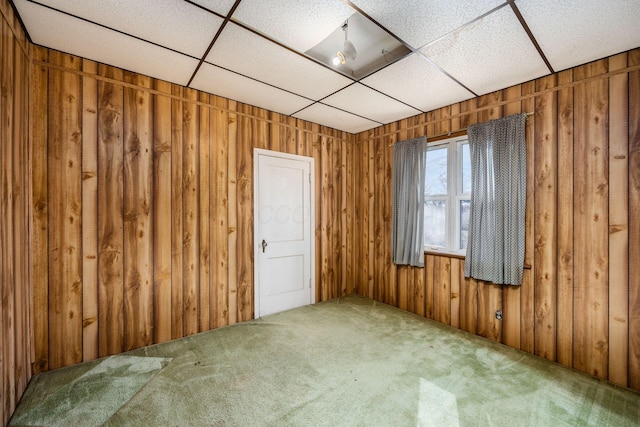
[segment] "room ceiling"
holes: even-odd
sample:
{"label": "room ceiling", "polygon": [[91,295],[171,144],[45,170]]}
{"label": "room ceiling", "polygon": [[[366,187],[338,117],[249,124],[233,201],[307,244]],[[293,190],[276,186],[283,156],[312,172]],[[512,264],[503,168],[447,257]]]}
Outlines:
{"label": "room ceiling", "polygon": [[[640,0],[403,0],[63,0],[12,0],[32,41],[37,44],[274,111],[352,133],[366,130],[640,46]],[[384,58],[383,67],[363,77],[353,77],[346,66],[327,65],[305,53],[340,28],[355,13],[359,13],[406,46],[410,52],[402,58],[383,52],[385,46],[371,47]],[[367,35],[351,24],[348,35],[358,49],[357,40],[367,40]],[[359,58],[377,54],[359,51]]]}

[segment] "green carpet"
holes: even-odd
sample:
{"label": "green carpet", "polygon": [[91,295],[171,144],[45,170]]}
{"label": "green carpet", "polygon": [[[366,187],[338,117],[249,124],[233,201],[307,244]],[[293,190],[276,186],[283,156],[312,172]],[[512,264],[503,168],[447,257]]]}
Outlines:
{"label": "green carpet", "polygon": [[[281,426],[524,426],[640,426],[640,395],[527,354],[368,299],[350,296],[277,314],[97,361],[38,375],[32,381],[10,425]],[[105,362],[131,358],[151,360],[149,367],[140,368],[148,374],[134,392],[107,409],[103,403],[123,394],[112,385],[120,382],[123,372],[131,362]],[[92,378],[86,387],[77,384],[83,378]],[[99,367],[99,374],[86,375]],[[115,379],[107,374],[113,370]]]}

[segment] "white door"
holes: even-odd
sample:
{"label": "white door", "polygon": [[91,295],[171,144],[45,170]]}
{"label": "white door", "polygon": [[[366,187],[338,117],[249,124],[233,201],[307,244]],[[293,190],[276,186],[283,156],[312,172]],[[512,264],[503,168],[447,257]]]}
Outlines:
{"label": "white door", "polygon": [[255,180],[254,195],[255,293],[255,318],[316,302],[315,301],[314,266],[314,248],[312,236],[314,228],[313,193],[313,158],[286,154],[260,149],[254,149],[254,174]]}

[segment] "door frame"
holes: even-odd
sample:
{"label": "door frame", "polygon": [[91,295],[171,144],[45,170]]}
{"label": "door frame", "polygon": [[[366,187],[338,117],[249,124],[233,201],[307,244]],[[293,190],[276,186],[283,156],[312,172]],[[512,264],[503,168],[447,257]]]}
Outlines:
{"label": "door frame", "polygon": [[253,231],[254,235],[253,239],[254,249],[254,318],[260,318],[260,252],[261,248],[260,243],[260,222],[258,218],[259,210],[259,202],[258,198],[259,186],[257,180],[259,176],[259,160],[260,156],[265,156],[291,160],[302,161],[308,163],[310,168],[310,229],[310,234],[311,238],[310,247],[310,274],[311,278],[310,297],[310,304],[316,303],[316,286],[315,273],[316,269],[315,254],[315,219],[316,215],[315,198],[315,169],[314,165],[315,159],[311,157],[274,151],[260,148],[254,148],[253,153],[253,161],[254,165],[253,172],[254,181],[253,196],[254,201],[253,218]]}

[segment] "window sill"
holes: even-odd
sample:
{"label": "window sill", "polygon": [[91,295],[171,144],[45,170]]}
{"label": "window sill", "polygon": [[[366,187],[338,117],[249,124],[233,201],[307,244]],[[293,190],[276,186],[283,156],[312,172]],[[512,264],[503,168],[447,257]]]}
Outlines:
{"label": "window sill", "polygon": [[454,252],[442,251],[430,249],[425,249],[424,251],[425,255],[430,255],[443,256],[451,258],[455,258],[464,260],[465,258],[465,254],[458,253]]}

